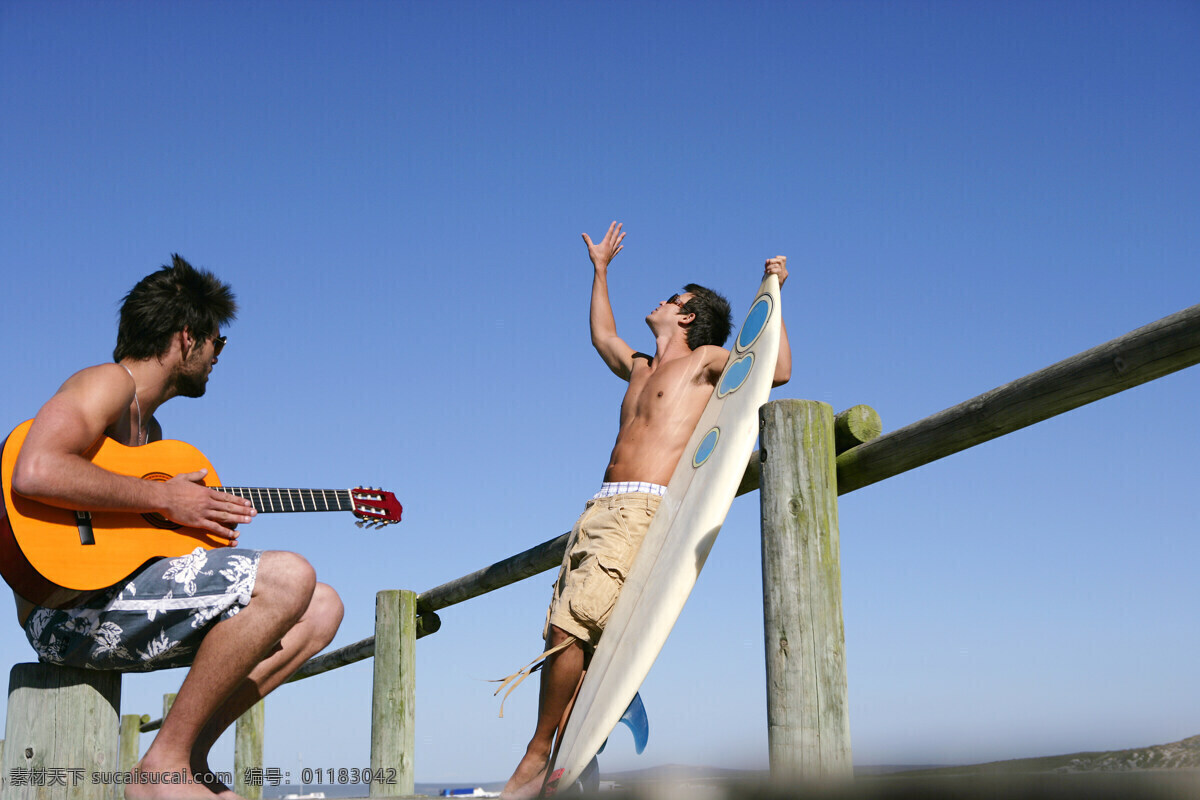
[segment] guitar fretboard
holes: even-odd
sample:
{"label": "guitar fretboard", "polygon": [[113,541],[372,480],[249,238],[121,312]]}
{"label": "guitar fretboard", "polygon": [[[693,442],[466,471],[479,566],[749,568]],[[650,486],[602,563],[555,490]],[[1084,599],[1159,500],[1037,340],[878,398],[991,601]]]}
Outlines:
{"label": "guitar fretboard", "polygon": [[254,507],[259,513],[282,512],[346,511],[355,511],[354,501],[349,490],[338,490],[232,487],[220,486],[219,490],[251,501]]}

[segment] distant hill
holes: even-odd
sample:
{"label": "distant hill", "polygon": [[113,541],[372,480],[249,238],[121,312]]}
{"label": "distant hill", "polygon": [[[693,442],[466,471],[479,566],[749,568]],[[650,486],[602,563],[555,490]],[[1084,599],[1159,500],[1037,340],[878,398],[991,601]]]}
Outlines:
{"label": "distant hill", "polygon": [[601,768],[600,780],[607,782],[612,782],[624,786],[636,786],[645,784],[664,783],[672,784],[685,783],[703,783],[746,781],[766,781],[769,777],[769,772],[765,770],[744,770],[714,767],[673,764],[665,764],[636,770],[620,772],[608,772]]}
{"label": "distant hill", "polygon": [[[1200,770],[1200,734],[1178,742],[1123,750],[1079,753],[991,762],[976,765],[942,766],[891,765],[855,767],[855,775],[861,778],[888,777],[931,777],[983,775],[1024,775],[1054,773],[1062,774],[1145,771],[1152,770]],[[670,764],[617,773],[602,772],[602,779],[628,785],[661,781],[674,782],[684,781],[699,782],[738,780],[766,780],[769,776],[768,771],[752,771]]]}
{"label": "distant hill", "polygon": [[801,795],[828,800],[1083,800],[1196,800],[1200,795],[1200,735],[1176,743],[1108,752],[1088,752],[951,767],[873,766],[855,768],[858,780],[846,783],[816,784],[807,787],[771,785],[768,772],[687,766],[674,764],[621,773],[602,773],[601,778],[623,788],[616,793],[602,793],[591,797],[624,800],[659,800],[664,797],[698,797],[707,800],[792,800]]}
{"label": "distant hill", "polygon": [[905,777],[921,777],[963,775],[1020,775],[1054,773],[1060,774],[1145,771],[1150,770],[1200,770],[1200,734],[1174,743],[1114,751],[1090,752],[992,762],[976,765],[914,769],[890,774]]}

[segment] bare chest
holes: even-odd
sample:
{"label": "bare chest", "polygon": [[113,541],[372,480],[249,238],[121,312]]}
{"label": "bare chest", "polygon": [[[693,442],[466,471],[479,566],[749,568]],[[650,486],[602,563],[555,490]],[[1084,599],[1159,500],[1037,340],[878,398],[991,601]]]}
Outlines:
{"label": "bare chest", "polygon": [[691,406],[698,404],[702,406],[711,393],[711,388],[698,365],[687,360],[681,360],[656,369],[646,368],[635,371],[631,377],[630,384],[622,404],[622,422],[636,420],[650,421],[663,416],[674,416],[687,413]]}

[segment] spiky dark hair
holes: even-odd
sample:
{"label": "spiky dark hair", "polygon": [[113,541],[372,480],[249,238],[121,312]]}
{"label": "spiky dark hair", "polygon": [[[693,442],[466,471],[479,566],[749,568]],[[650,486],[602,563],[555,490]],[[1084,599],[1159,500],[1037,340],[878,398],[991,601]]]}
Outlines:
{"label": "spiky dark hair", "polygon": [[177,254],[173,253],[171,263],[143,278],[126,294],[121,305],[117,341],[113,354],[114,362],[127,358],[143,360],[162,355],[169,349],[171,337],[185,328],[200,342],[215,335],[219,328],[236,318],[237,304],[231,287],[206,270],[195,268]]}

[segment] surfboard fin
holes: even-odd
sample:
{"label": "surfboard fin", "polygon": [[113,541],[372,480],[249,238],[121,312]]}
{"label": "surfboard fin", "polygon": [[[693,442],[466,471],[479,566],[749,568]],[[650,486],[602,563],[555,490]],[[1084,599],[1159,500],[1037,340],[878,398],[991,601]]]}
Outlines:
{"label": "surfboard fin", "polygon": [[594,756],[577,780],[577,782],[583,793],[594,793],[599,791],[599,783],[600,777],[598,761]]}
{"label": "surfboard fin", "polygon": [[[618,722],[623,723],[632,731],[634,739],[636,753],[640,755],[645,749],[648,739],[648,717],[639,691],[634,697]],[[607,743],[607,738],[596,753],[602,753]]]}

